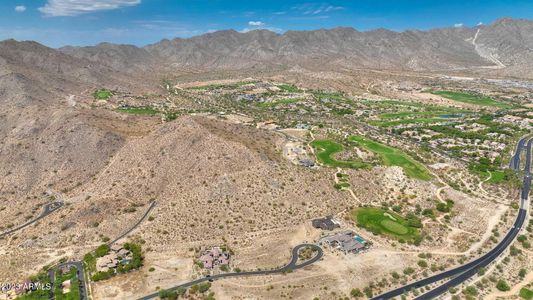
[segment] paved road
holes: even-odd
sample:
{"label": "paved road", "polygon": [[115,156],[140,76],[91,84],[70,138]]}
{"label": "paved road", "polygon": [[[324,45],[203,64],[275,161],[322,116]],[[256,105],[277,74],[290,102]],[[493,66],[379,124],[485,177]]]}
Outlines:
{"label": "paved road", "polygon": [[478,273],[479,269],[485,267],[497,258],[514,240],[520,231],[527,215],[527,211],[523,209],[520,209],[518,217],[511,229],[500,243],[488,253],[480,259],[476,260],[477,264],[469,269],[465,272],[453,278],[449,281],[423,295],[419,296],[415,300],[433,299],[447,292],[451,288],[461,284],[473,276]]}
{"label": "paved road", "polygon": [[[55,272],[54,270],[64,266],[72,267],[72,266],[76,268],[77,270],[77,274],[79,281],[80,300],[88,300],[88,294],[86,284],[85,275],[83,269],[83,263],[79,261],[71,261],[73,262],[68,262],[62,263],[52,268],[48,271],[48,275],[53,285],[55,281]],[[53,289],[56,287],[52,287],[52,295],[50,299],[53,300],[54,298],[53,293]]]}
{"label": "paved road", "polygon": [[[301,244],[293,248],[291,261],[283,267],[277,269],[260,271],[239,272],[218,274],[213,276],[205,277],[175,286],[167,290],[174,291],[180,288],[187,288],[193,285],[208,281],[212,281],[221,279],[225,278],[236,277],[252,276],[265,275],[285,273],[294,270],[302,268],[312,264],[321,259],[323,255],[323,250],[318,245],[312,244]],[[298,252],[302,249],[309,246],[313,248],[317,253],[314,257],[300,264],[297,264],[298,258]],[[138,299],[140,300],[146,300],[158,297],[158,293],[155,293],[148,295]]]}
{"label": "paved road", "polygon": [[63,206],[63,202],[61,201],[54,201],[56,202],[49,203],[44,205],[41,213],[38,217],[27,222],[17,227],[11,229],[7,231],[0,234],[0,239],[10,234],[22,229],[35,223],[49,215]]}
{"label": "paved road", "polygon": [[[48,271],[48,275],[53,284],[54,282],[55,274],[54,270],[63,266],[73,266],[77,268],[77,272],[80,283],[80,296],[81,296],[80,300],[84,300],[89,299],[87,289],[87,282],[85,278],[84,270],[82,261],[73,261],[69,262],[63,263],[53,267]],[[143,215],[135,224],[122,234],[113,240],[108,243],[109,246],[115,243],[126,236],[139,226],[146,217],[155,206],[157,202],[153,201],[150,205],[146,211]],[[54,300],[53,292],[50,300]]]}
{"label": "paved road", "polygon": [[529,136],[524,136],[526,137],[522,137],[518,142],[515,150],[515,154],[512,156],[510,161],[509,168],[514,170],[517,171],[519,170],[520,162],[520,158],[522,150],[528,137]]}
{"label": "paved road", "polygon": [[142,222],[147,216],[154,207],[155,207],[156,203],[157,202],[153,201],[148,208],[144,214],[135,224],[122,234],[113,240],[107,243],[109,245],[111,245],[115,243],[126,236],[139,226]]}
{"label": "paved road", "polygon": [[[449,288],[457,285],[463,282],[467,279],[476,274],[479,268],[486,266],[500,255],[512,242],[522,227],[527,214],[527,201],[531,184],[531,176],[530,172],[531,158],[531,150],[533,143],[533,139],[529,139],[526,148],[526,161],[525,168],[526,174],[521,194],[521,207],[516,220],[511,229],[497,246],[489,252],[481,257],[459,267],[423,279],[401,287],[378,296],[372,299],[390,299],[401,295],[412,290],[446,279],[453,276],[457,276],[448,282],[429,292],[415,299],[431,299],[446,292]],[[527,138],[522,138],[517,147],[511,163],[519,169],[520,159],[519,159],[524,143]]]}

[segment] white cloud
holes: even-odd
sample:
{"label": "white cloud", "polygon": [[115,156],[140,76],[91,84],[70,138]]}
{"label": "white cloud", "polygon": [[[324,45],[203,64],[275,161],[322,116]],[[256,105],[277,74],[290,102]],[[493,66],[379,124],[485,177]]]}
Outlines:
{"label": "white cloud", "polygon": [[133,6],[140,4],[142,0],[48,0],[44,6],[39,8],[40,11],[47,16],[75,16],[86,13],[89,13],[97,11],[112,10],[117,9],[122,7]]}
{"label": "white cloud", "polygon": [[22,5],[17,5],[14,10],[17,12],[22,12],[26,11],[26,7]]}
{"label": "white cloud", "polygon": [[260,21],[249,21],[248,24],[249,26],[253,26],[258,27],[263,26],[266,24]]}
{"label": "white cloud", "polygon": [[476,25],[479,26],[483,25],[483,22],[480,22]]}
{"label": "white cloud", "polygon": [[327,13],[344,9],[344,7],[331,5],[327,3],[306,3],[304,4],[298,5],[293,7],[293,9],[298,11],[304,15],[316,15],[320,14]]}
{"label": "white cloud", "polygon": [[458,23],[454,24],[454,27],[457,28],[463,27],[463,23]]}

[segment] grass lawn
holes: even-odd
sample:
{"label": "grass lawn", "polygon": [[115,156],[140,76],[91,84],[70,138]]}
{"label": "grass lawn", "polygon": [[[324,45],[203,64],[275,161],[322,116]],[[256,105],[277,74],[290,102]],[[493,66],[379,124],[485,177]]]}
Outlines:
{"label": "grass lawn", "polygon": [[343,151],[344,147],[340,144],[330,140],[316,140],[311,143],[311,146],[315,149],[318,160],[325,165],[333,167],[350,168],[364,168],[368,167],[368,164],[362,162],[346,161],[339,161],[331,157],[335,154]]}
{"label": "grass lawn", "polygon": [[100,100],[106,100],[113,96],[112,92],[106,89],[100,89],[102,90],[95,91],[93,95],[95,99]]}
{"label": "grass lawn", "polygon": [[400,166],[408,176],[422,180],[430,180],[432,177],[428,170],[420,163],[415,160],[399,149],[393,148],[361,136],[349,136],[349,141],[355,142],[366,149],[378,155],[382,158],[384,164],[388,166]]}
{"label": "grass lawn", "polygon": [[[72,267],[68,273],[64,274],[59,274],[59,272],[56,272],[56,276],[54,286],[54,294],[56,300],[76,300],[80,299],[79,286],[78,280],[75,267]],[[61,287],[61,283],[69,279],[71,282],[70,292],[65,294],[64,295]]]}
{"label": "grass lawn", "polygon": [[505,179],[505,172],[503,171],[491,171],[492,175],[490,179],[488,181],[489,183],[493,183],[496,184],[504,181]]}
{"label": "grass lawn", "polygon": [[151,107],[121,107],[123,108],[118,108],[117,111],[122,112],[141,115],[154,115],[158,113],[159,113],[159,111]]}
{"label": "grass lawn", "polygon": [[533,291],[526,288],[522,288],[519,293],[519,296],[524,299],[529,300],[529,299],[533,299]]}
{"label": "grass lawn", "polygon": [[420,238],[419,228],[413,227],[409,220],[393,212],[384,210],[380,208],[374,208],[366,207],[364,208],[359,208],[352,210],[351,214],[353,219],[355,220],[358,226],[366,229],[375,234],[384,234],[399,240],[408,241],[412,241]]}
{"label": "grass lawn", "polygon": [[504,109],[513,107],[511,105],[503,102],[497,101],[491,98],[463,92],[447,91],[433,91],[432,94],[438,95],[446,98],[460,102],[472,104],[482,106],[491,106],[500,108]]}
{"label": "grass lawn", "polygon": [[[511,172],[511,171],[507,169],[505,170],[500,170],[490,171],[492,175],[490,179],[486,183],[493,184],[499,184],[512,181],[515,173]],[[487,179],[490,175],[488,171],[474,171],[474,173],[478,174],[482,180]]]}
{"label": "grass lawn", "polygon": [[282,84],[280,85],[276,86],[282,90],[282,91],[290,93],[297,93],[302,91],[297,87],[291,84]]}

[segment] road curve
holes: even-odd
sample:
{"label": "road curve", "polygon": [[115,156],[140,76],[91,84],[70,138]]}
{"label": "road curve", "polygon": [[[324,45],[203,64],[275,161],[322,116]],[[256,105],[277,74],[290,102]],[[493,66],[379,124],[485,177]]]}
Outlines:
{"label": "road curve", "polygon": [[139,226],[148,215],[153,208],[155,207],[156,203],[155,201],[154,201],[150,203],[150,205],[146,211],[140,219],[131,227],[126,231],[119,236],[117,237],[113,240],[107,243],[109,245],[111,245],[115,243],[126,236]]}
{"label": "road curve", "polygon": [[451,288],[456,286],[462,283],[478,273],[479,269],[487,266],[499,256],[514,240],[520,231],[525,219],[527,215],[527,211],[523,209],[520,209],[518,217],[513,226],[501,242],[481,259],[476,260],[477,264],[469,269],[465,272],[453,278],[449,281],[434,289],[414,299],[419,300],[433,299],[447,292]]}
{"label": "road curve", "polygon": [[510,169],[517,171],[519,170],[520,162],[520,157],[522,150],[529,135],[523,137],[519,140],[515,149],[515,153],[511,158],[509,166]]}
{"label": "road curve", "polygon": [[447,282],[436,288],[414,299],[419,300],[433,299],[447,292],[451,288],[456,286],[464,282],[476,274],[479,270],[481,268],[485,267],[498,258],[501,253],[512,243],[522,228],[527,216],[527,202],[529,195],[531,184],[531,158],[533,142],[533,139],[530,139],[527,144],[526,149],[526,157],[524,183],[521,192],[521,202],[519,212],[516,220],[512,227],[501,242],[497,246],[484,256],[482,260],[478,259],[478,264],[461,274]]}
{"label": "road curve", "polygon": [[[236,272],[219,274],[207,277],[200,278],[195,280],[178,285],[168,289],[168,290],[173,291],[177,290],[179,288],[187,288],[193,285],[208,281],[212,281],[221,279],[225,278],[236,277],[252,276],[278,274],[285,273],[294,270],[303,268],[314,263],[319,260],[323,257],[323,252],[322,248],[317,245],[313,244],[300,244],[292,249],[292,256],[291,260],[288,264],[283,267],[277,269],[260,271]],[[297,264],[298,258],[298,252],[305,247],[312,247],[317,253],[314,257],[300,264]],[[137,300],[146,300],[158,297],[158,293],[154,293],[140,298]]]}
{"label": "road curve", "polygon": [[[435,289],[415,299],[431,299],[447,291],[449,287],[456,286],[472,276],[482,267],[486,266],[500,255],[512,242],[520,230],[524,222],[527,212],[525,209],[531,183],[530,167],[531,161],[531,150],[533,139],[529,139],[526,148],[527,153],[525,166],[526,174],[523,187],[521,193],[521,208],[515,222],[510,230],[498,245],[490,251],[481,257],[470,262],[455,268],[423,279],[406,285],[390,291],[373,298],[373,300],[381,300],[394,298],[412,290],[446,279],[453,276],[459,275],[450,281]],[[519,141],[510,164],[511,168],[516,166],[516,170],[519,170],[520,159],[520,155],[527,136]]]}
{"label": "road curve", "polygon": [[63,202],[61,201],[56,201],[54,202],[45,204],[41,213],[38,217],[27,222],[23,224],[0,234],[0,239],[10,234],[22,229],[35,223],[49,215],[63,206]]}

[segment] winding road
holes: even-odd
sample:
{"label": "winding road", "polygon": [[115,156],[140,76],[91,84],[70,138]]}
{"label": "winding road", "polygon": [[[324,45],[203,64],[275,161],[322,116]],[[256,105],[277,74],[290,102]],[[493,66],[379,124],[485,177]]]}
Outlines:
{"label": "winding road", "polygon": [[126,236],[139,226],[142,222],[148,215],[153,208],[155,207],[156,203],[157,202],[153,201],[140,219],[131,227],[126,231],[119,236],[117,237],[113,240],[107,243],[109,246],[115,243]]}
{"label": "winding road", "polygon": [[22,229],[35,223],[49,215],[57,210],[62,207],[64,203],[61,201],[56,201],[54,202],[45,204],[41,213],[39,216],[23,224],[0,234],[0,239],[1,239],[10,234]]}
{"label": "winding road", "polygon": [[[497,258],[515,239],[522,227],[527,216],[527,207],[528,199],[531,183],[531,175],[530,171],[531,161],[531,149],[533,145],[533,139],[530,139],[527,143],[524,183],[521,192],[521,202],[518,215],[513,225],[509,231],[496,247],[484,255],[470,262],[458,267],[444,272],[412,283],[401,287],[378,296],[372,299],[390,299],[401,295],[412,290],[455,276],[451,280],[432,290],[416,298],[417,300],[428,299],[432,299],[446,292],[452,287],[457,286],[476,274],[480,268],[485,267]],[[516,170],[519,170],[521,152],[528,137],[523,137],[519,141],[514,154],[511,159],[510,167]]]}
{"label": "winding road", "polygon": [[[323,254],[323,250],[318,245],[312,244],[300,244],[292,249],[292,256],[291,260],[288,264],[283,267],[277,269],[260,271],[236,272],[219,274],[205,277],[181,284],[168,289],[168,290],[173,291],[177,290],[179,288],[187,288],[193,285],[209,281],[219,280],[224,278],[237,277],[265,275],[278,274],[286,273],[294,270],[303,268],[314,263],[322,258]],[[301,263],[302,264],[297,264],[299,251],[306,247],[310,247],[314,249],[317,253],[314,257],[308,260]],[[138,299],[139,300],[145,300],[152,299],[158,297],[158,293],[154,293]]]}

